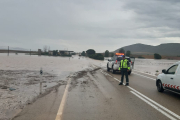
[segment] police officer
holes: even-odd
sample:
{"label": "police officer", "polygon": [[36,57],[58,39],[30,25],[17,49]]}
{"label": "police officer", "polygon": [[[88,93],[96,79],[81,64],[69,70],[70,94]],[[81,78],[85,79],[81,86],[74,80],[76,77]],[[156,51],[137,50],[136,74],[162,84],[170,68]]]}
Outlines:
{"label": "police officer", "polygon": [[123,61],[122,59],[120,63],[119,69],[121,72],[121,76],[122,74],[121,78],[121,82],[118,84],[121,85],[123,84],[124,74],[126,77],[126,86],[130,85],[129,84],[128,73],[130,69],[129,61],[126,59],[125,58],[125,54],[123,57]]}

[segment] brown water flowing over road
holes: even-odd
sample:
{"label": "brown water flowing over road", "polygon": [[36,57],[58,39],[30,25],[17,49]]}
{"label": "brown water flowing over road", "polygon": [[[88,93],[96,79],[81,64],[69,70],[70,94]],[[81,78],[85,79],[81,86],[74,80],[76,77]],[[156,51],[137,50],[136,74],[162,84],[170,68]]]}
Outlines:
{"label": "brown water flowing over road", "polygon": [[[62,120],[117,120],[133,120],[131,119],[140,120],[153,120],[157,119],[161,120],[176,119],[180,119],[180,109],[179,105],[180,99],[180,95],[176,94],[166,91],[162,93],[157,92],[155,84],[156,77],[134,71],[129,77],[130,81],[130,86],[128,87],[118,85],[121,75],[118,73],[113,75],[111,72],[107,72],[104,68],[100,68],[96,66],[92,65],[92,69],[81,71],[71,75],[68,79],[70,79],[69,86],[65,85],[60,86],[58,89],[55,89],[49,94],[40,98],[34,103],[25,107],[25,109],[13,120],[53,120],[57,119]],[[58,118],[58,113],[60,113]]]}

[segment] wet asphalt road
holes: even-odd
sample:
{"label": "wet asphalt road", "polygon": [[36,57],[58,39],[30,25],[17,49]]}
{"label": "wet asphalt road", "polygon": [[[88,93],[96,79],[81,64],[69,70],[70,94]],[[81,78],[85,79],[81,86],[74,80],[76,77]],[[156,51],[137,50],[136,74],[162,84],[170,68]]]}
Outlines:
{"label": "wet asphalt road", "polygon": [[[180,109],[179,105],[180,99],[180,95],[167,91],[163,93],[159,93],[155,85],[155,77],[145,74],[134,71],[129,77],[130,81],[130,87],[123,86],[125,85],[120,86],[118,80],[120,80],[121,75],[117,73],[115,74],[108,72],[104,69],[94,69],[96,70],[83,71],[71,77],[71,82],[68,89],[67,95],[60,120],[123,120],[159,120],[180,119]],[[53,91],[49,94],[39,99],[34,103],[26,107],[14,120],[55,120],[64,94],[65,85],[60,86],[58,91]]]}

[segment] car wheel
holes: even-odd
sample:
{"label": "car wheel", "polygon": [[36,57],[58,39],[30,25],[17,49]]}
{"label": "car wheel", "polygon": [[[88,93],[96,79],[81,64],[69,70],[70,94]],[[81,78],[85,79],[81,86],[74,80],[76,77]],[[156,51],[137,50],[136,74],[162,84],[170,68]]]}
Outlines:
{"label": "car wheel", "polygon": [[115,74],[117,72],[113,69],[113,65],[112,67],[112,73]]}
{"label": "car wheel", "polygon": [[159,79],[157,85],[157,89],[159,92],[163,92],[164,90],[162,86],[162,84],[160,80]]}
{"label": "car wheel", "polygon": [[109,69],[108,64],[107,65],[107,71],[110,71],[110,67]]}
{"label": "car wheel", "polygon": [[129,76],[131,73],[131,71],[129,71],[128,74]]}
{"label": "car wheel", "polygon": [[112,70],[112,73],[115,74],[117,72],[114,70]]}

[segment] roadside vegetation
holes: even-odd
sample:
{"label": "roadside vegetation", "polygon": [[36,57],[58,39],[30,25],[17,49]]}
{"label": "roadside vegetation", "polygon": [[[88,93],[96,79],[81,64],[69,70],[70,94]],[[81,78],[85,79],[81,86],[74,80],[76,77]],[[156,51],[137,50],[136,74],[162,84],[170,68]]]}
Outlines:
{"label": "roadside vegetation", "polygon": [[97,54],[89,55],[90,59],[91,58],[98,60],[104,60],[104,56],[100,53],[95,53]]}
{"label": "roadside vegetation", "polygon": [[85,52],[84,50],[81,54],[81,56],[88,56],[90,58],[98,60],[104,60],[104,58],[103,54],[99,53],[95,53],[97,52],[93,49],[89,49]]}
{"label": "roadside vegetation", "polygon": [[86,54],[84,50],[81,54],[81,56],[86,56]]}
{"label": "roadside vegetation", "polygon": [[114,55],[114,53],[111,53],[111,57],[115,56]]}
{"label": "roadside vegetation", "polygon": [[161,59],[162,58],[160,54],[155,53],[154,55],[154,59]]}
{"label": "roadside vegetation", "polygon": [[105,57],[109,57],[109,51],[107,49],[105,52]]}

